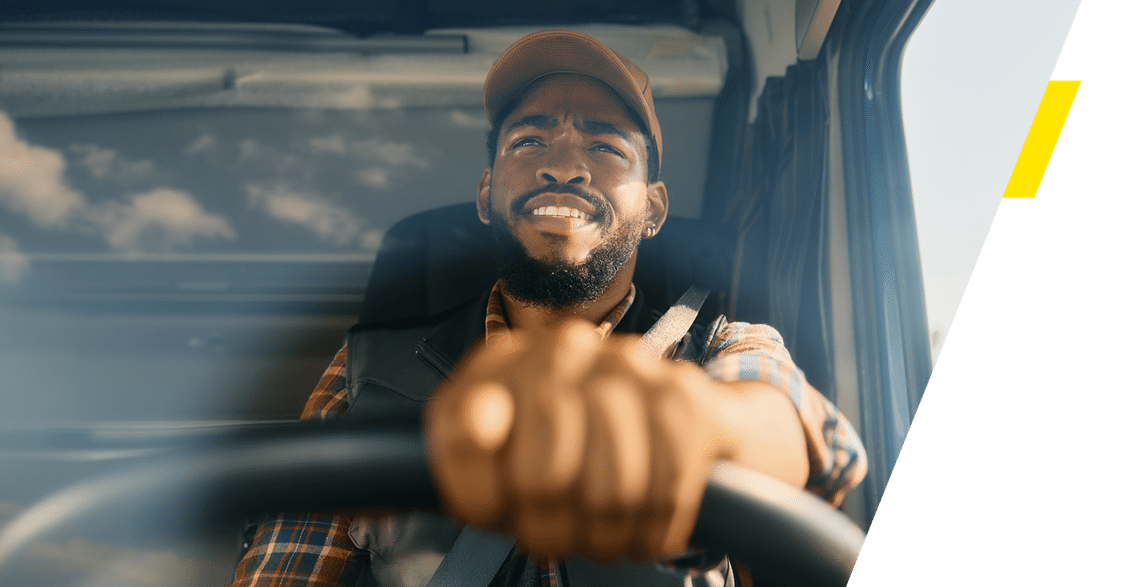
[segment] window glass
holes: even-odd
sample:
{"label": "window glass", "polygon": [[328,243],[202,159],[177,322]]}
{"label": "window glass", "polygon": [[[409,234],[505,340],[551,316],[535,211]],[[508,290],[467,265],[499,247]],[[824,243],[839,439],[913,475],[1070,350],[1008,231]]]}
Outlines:
{"label": "window glass", "polygon": [[995,4],[977,0],[962,0],[955,2],[934,2],[908,43],[901,73],[901,88],[907,144],[933,355],[937,358],[976,261],[1080,0],[1021,0]]}
{"label": "window glass", "polygon": [[0,370],[5,374],[3,419],[10,423],[83,419],[189,419],[243,417],[293,418],[357,314],[371,261],[386,230],[396,221],[419,210],[471,199],[487,157],[483,145],[488,125],[480,108],[438,108],[391,110],[320,110],[267,108],[173,110],[43,118],[3,119],[0,148],[6,155],[0,189]]}

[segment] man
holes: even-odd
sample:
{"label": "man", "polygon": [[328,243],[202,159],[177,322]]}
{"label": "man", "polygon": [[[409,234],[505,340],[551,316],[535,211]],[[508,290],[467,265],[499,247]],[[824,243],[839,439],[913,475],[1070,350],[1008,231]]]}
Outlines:
{"label": "man", "polygon": [[[644,332],[651,322],[632,282],[639,240],[653,237],[665,222],[669,198],[658,176],[662,143],[647,76],[637,66],[584,34],[547,30],[521,39],[501,55],[485,80],[484,103],[493,128],[488,138],[491,160],[478,185],[479,218],[491,228],[499,247],[500,282],[480,301],[418,323],[355,329],[306,406],[304,419],[367,417],[394,420],[423,417],[433,473],[448,514],[460,521],[514,536],[492,556],[481,556],[485,584],[555,585],[574,580],[573,554],[603,561],[677,559],[686,551],[710,465],[717,459],[730,459],[816,493],[836,504],[865,472],[865,456],[849,425],[828,401],[806,383],[771,327],[725,322],[692,326],[684,339],[651,357],[637,338],[612,331]],[[337,585],[371,581],[422,585],[448,566],[442,554],[495,543],[499,539],[413,514],[381,518],[344,512],[326,515],[283,515],[262,525],[236,576],[239,585]]]}

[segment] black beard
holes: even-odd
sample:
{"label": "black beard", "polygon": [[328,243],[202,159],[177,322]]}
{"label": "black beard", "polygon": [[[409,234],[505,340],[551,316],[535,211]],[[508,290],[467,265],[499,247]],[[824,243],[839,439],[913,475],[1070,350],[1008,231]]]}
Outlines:
{"label": "black beard", "polygon": [[521,241],[514,235],[504,217],[492,209],[490,215],[490,229],[496,243],[496,253],[499,278],[503,281],[506,293],[516,300],[529,306],[542,307],[556,312],[595,303],[633,254],[640,242],[644,219],[634,219],[617,227],[598,248],[592,251],[584,263],[576,265],[561,261],[545,261],[530,257]]}

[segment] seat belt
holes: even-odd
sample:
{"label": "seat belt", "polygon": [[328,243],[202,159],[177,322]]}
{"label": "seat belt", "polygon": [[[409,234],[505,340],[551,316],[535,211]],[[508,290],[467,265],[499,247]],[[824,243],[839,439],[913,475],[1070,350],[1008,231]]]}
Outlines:
{"label": "seat belt", "polygon": [[680,298],[642,337],[640,341],[640,347],[655,357],[662,357],[667,350],[683,338],[697,317],[700,308],[709,294],[709,289],[693,285]]}
{"label": "seat belt", "polygon": [[472,525],[465,525],[454,544],[428,582],[427,587],[487,587],[513,548],[515,543],[513,538],[476,527]]}
{"label": "seat belt", "polygon": [[[515,545],[515,541],[510,537],[481,529],[467,524],[425,587],[487,587]],[[709,289],[693,285],[681,297],[640,339],[640,345],[654,356],[660,357],[687,333],[709,293]]]}

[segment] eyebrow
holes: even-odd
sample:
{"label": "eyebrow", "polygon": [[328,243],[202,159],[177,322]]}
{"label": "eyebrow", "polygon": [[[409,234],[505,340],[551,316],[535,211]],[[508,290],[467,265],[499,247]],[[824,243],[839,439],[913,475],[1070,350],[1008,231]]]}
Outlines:
{"label": "eyebrow", "polygon": [[[580,130],[592,135],[608,134],[615,135],[626,141],[632,141],[627,133],[610,123],[596,120],[576,120],[574,124]],[[558,125],[558,119],[552,116],[543,114],[536,114],[523,117],[507,126],[507,131],[524,126],[529,126],[541,129],[547,129]]]}
{"label": "eyebrow", "polygon": [[628,134],[610,123],[601,121],[591,120],[581,120],[575,122],[575,126],[586,133],[595,135],[606,134],[610,134],[618,136],[624,140],[630,143],[630,138]]}

